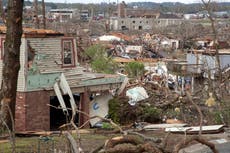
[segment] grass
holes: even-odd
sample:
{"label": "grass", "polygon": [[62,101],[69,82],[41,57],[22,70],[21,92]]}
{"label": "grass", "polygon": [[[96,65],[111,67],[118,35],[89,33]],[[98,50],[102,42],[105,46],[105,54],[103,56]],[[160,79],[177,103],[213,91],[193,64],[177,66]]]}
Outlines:
{"label": "grass", "polygon": [[[16,138],[16,152],[25,152],[23,151],[30,152],[34,152],[33,150],[37,148],[38,144],[38,136],[37,138],[33,137],[31,138]],[[7,143],[0,143],[0,153],[10,153],[12,152],[12,148],[10,142],[5,142]]]}
{"label": "grass", "polygon": [[[40,153],[48,152],[48,150],[53,150],[53,149],[57,150],[57,152],[61,151],[68,152],[69,150],[68,142],[64,135],[58,136],[60,135],[53,135],[55,136],[50,136],[51,140],[45,142],[45,141],[40,140],[40,137],[17,137],[16,140],[16,152],[19,153],[38,153],[40,150]],[[100,144],[104,143],[106,139],[107,139],[112,136],[111,135],[93,134],[81,134],[81,140],[83,149],[87,151],[90,151],[92,148],[97,147],[98,144]],[[11,145],[10,142],[2,142],[4,143],[0,143],[0,153],[11,153],[12,151]],[[74,138],[76,138],[76,136],[74,133]],[[40,141],[40,146],[39,144]]]}

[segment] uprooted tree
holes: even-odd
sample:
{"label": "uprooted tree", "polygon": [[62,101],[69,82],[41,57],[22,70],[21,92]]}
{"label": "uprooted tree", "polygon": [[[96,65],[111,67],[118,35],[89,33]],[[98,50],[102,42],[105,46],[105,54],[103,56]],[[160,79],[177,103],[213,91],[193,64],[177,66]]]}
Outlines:
{"label": "uprooted tree", "polygon": [[22,31],[22,19],[23,5],[24,1],[22,0],[8,0],[6,26],[7,29],[5,42],[4,47],[3,69],[2,76],[3,74],[3,80],[2,82],[0,95],[2,116],[4,121],[5,121],[9,128],[9,129],[13,130],[13,121],[11,121],[11,117],[10,112],[12,112],[12,115],[14,119],[15,113],[16,96],[17,86],[18,74],[20,67],[20,63],[19,59],[20,55],[20,50]]}

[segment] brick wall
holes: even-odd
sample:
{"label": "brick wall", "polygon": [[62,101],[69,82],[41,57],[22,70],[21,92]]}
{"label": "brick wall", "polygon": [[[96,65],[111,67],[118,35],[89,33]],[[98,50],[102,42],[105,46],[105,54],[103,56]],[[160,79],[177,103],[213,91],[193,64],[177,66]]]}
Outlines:
{"label": "brick wall", "polygon": [[26,112],[25,108],[26,109],[25,101],[26,97],[25,98],[25,93],[17,92],[16,99],[15,117],[15,128],[17,132],[17,130],[22,131],[24,131],[26,127],[26,123],[25,122],[26,118],[25,114],[26,115],[25,111]]}
{"label": "brick wall", "polygon": [[38,91],[34,92],[22,93],[18,92],[17,94],[16,109],[16,117],[15,121],[16,131],[21,131],[40,130],[50,130],[50,110],[49,106],[46,105],[50,103],[50,97],[48,92],[46,91]]}
{"label": "brick wall", "polygon": [[[81,98],[80,96],[80,110],[88,114],[89,114],[89,109],[90,105],[89,107],[90,103],[89,94],[86,90],[85,92],[80,94]],[[79,124],[80,126],[84,124],[85,122],[89,120],[89,117],[80,113],[79,116]],[[85,125],[84,128],[88,128],[90,127],[89,123]]]}

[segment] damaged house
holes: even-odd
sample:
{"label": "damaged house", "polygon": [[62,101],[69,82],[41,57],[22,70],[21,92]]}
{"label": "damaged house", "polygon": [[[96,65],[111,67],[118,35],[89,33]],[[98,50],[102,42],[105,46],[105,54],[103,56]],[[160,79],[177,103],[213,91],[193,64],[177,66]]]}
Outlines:
{"label": "damaged house", "polygon": [[[196,70],[199,72],[204,74],[202,75],[206,78],[208,78],[209,74],[212,79],[214,79],[216,74],[217,74],[218,68],[218,63],[216,59],[216,55],[215,50],[192,50],[187,53],[187,58],[188,64],[201,65],[202,65],[202,67]],[[223,70],[225,69],[228,70],[230,66],[230,49],[219,49],[219,55],[220,65],[220,69]]]}
{"label": "damaged house", "polygon": [[[100,93],[119,88],[125,78],[119,75],[109,75],[87,72],[78,64],[76,40],[72,37],[65,37],[63,34],[50,30],[24,28],[21,40],[20,53],[20,69],[18,79],[16,102],[15,123],[16,131],[45,130],[51,130],[56,128],[65,123],[66,123],[66,115],[71,117],[71,111],[66,108],[76,108],[89,114],[90,106],[90,99],[94,93]],[[0,50],[1,54],[0,63],[0,82],[2,82],[2,74],[4,50],[4,44],[6,33],[6,27],[0,27]],[[76,124],[81,125],[89,118],[80,114],[76,118]],[[57,107],[61,106],[62,109],[56,109],[49,106],[51,105]]]}

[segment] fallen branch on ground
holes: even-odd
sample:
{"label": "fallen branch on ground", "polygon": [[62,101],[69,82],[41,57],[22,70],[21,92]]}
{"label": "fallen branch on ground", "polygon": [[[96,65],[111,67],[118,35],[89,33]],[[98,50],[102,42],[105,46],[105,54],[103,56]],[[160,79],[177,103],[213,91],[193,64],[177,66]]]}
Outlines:
{"label": "fallen branch on ground", "polygon": [[184,148],[193,141],[196,141],[209,147],[213,152],[214,153],[219,153],[216,149],[214,144],[210,142],[209,142],[203,138],[197,135],[196,136],[192,136],[192,137],[185,140],[183,140],[175,146],[173,153],[178,153],[180,149],[183,149]]}

